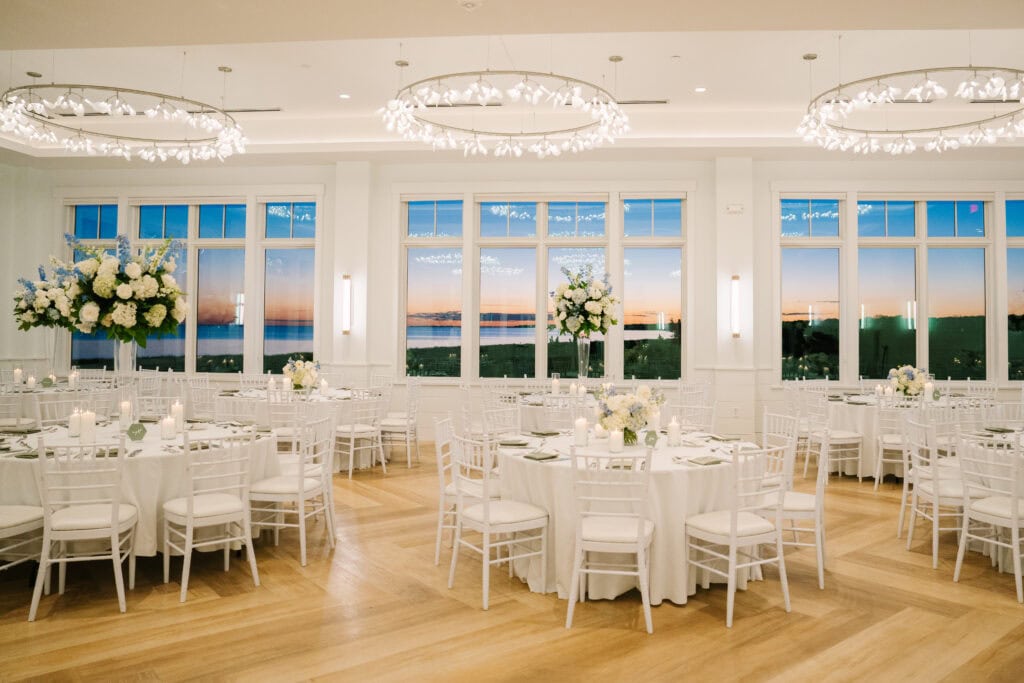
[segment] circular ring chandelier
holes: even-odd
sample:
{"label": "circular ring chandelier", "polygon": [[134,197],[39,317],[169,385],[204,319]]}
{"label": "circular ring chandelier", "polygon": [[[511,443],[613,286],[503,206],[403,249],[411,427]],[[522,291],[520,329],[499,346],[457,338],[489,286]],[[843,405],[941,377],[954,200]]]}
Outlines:
{"label": "circular ring chandelier", "polygon": [[[613,95],[603,87],[566,75],[520,70],[488,70],[453,73],[429,77],[404,86],[379,112],[389,131],[396,131],[406,139],[430,144],[435,150],[462,149],[465,155],[521,156],[526,150],[541,158],[591,149],[614,141],[629,130],[628,119]],[[440,120],[437,113],[460,107],[497,108],[506,102],[519,105],[530,112],[516,118],[516,125],[504,130],[473,125],[460,125]],[[562,116],[567,108],[586,117],[584,122],[572,127],[537,124],[537,112],[543,104],[558,116]]]}
{"label": "circular ring chandelier", "polygon": [[[247,142],[239,125],[223,108],[178,96],[136,89],[97,85],[55,84],[14,86],[0,96],[0,133],[10,133],[34,145],[57,145],[70,153],[121,157],[129,161],[133,156],[148,161],[176,159],[185,165],[194,160],[224,159],[234,154],[244,153]],[[105,130],[103,125],[140,115],[185,129],[176,137],[128,135]]]}
{"label": "circular ring chandelier", "polygon": [[[840,150],[866,154],[883,151],[895,156],[913,152],[921,147],[928,151],[942,152],[983,143],[990,144],[1024,135],[1024,107],[1012,106],[1024,99],[1024,71],[1005,67],[962,66],[911,70],[872,76],[836,86],[811,99],[797,132],[807,141],[814,141],[827,150]],[[857,124],[850,120],[858,112],[884,111],[885,106],[937,102],[947,98],[950,92],[965,104],[973,102],[994,105],[1005,103],[1013,108],[979,118],[977,114],[969,114],[942,125],[923,125],[901,128]],[[948,76],[964,74],[959,81],[949,81]]]}

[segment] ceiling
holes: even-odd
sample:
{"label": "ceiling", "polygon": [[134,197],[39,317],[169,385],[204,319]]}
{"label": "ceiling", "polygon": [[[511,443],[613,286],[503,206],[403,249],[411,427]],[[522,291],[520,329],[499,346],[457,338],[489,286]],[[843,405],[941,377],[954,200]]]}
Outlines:
{"label": "ceiling", "polygon": [[[793,134],[812,89],[816,93],[842,81],[898,70],[968,63],[1024,68],[1024,2],[1018,0],[969,3],[916,0],[861,0],[853,13],[848,2],[790,2],[637,0],[627,4],[602,1],[482,0],[471,12],[460,6],[473,0],[392,0],[374,3],[308,0],[274,3],[233,0],[179,0],[175,2],[92,0],[4,0],[0,7],[0,87],[26,84],[26,70],[43,73],[42,81],[98,83],[166,92],[226,105],[230,109],[280,109],[236,115],[250,141],[250,154],[321,158],[325,155],[431,154],[386,132],[376,112],[403,83],[451,71],[512,68],[559,72],[607,86],[621,100],[668,100],[666,105],[626,105],[633,131],[616,145],[640,154],[673,149],[800,149],[806,145]],[[15,141],[0,139],[0,146],[39,159],[63,157],[61,150],[28,149]],[[217,67],[228,64],[234,70],[225,82]],[[401,74],[394,63],[400,56],[411,63]],[[810,72],[802,54],[818,53]],[[1024,159],[1024,147],[1013,147],[1012,157]],[[942,108],[935,106],[921,113],[939,117]],[[616,67],[607,60],[612,54],[625,58]],[[462,159],[460,152],[445,152],[443,158]],[[458,112],[464,118],[488,114]]]}

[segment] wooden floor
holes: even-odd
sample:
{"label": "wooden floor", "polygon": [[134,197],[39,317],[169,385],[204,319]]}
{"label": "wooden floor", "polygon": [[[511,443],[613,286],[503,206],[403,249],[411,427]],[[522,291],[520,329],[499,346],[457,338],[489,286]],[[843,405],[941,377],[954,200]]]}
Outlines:
{"label": "wooden floor", "polygon": [[722,680],[1021,681],[1024,677],[1024,607],[1016,603],[1012,575],[996,573],[980,556],[969,557],[960,585],[951,581],[955,550],[953,534],[943,536],[938,571],[931,568],[929,538],[924,525],[911,553],[894,536],[899,486],[888,481],[876,495],[869,480],[833,479],[827,493],[829,549],[825,591],[816,587],[812,549],[787,552],[793,611],[785,614],[776,573],[737,596],[734,628],[725,629],[725,586],[698,592],[685,607],[666,603],[653,609],[655,634],[645,634],[637,593],[579,606],[572,630],[563,629],[566,603],[553,595],[537,595],[499,569],[492,574],[490,611],[480,610],[479,560],[464,557],[453,590],[446,588],[447,565],[433,566],[436,483],[434,466],[426,459],[410,470],[396,463],[385,476],[367,472],[335,480],[339,527],[338,550],[329,552],[320,523],[315,526],[308,567],[299,566],[296,534],[282,534],[281,545],[256,544],[262,586],[254,588],[244,562],[234,558],[230,573],[221,572],[219,553],[196,555],[186,604],[178,603],[180,560],[172,562],[172,583],[162,584],[160,557],[140,559],[136,589],[128,594],[128,614],[118,614],[111,570],[107,563],[71,567],[66,595],[43,598],[37,623],[27,623],[31,576],[22,566],[0,575],[0,680],[181,680],[185,679],[271,681],[318,679],[374,681],[445,680]]}

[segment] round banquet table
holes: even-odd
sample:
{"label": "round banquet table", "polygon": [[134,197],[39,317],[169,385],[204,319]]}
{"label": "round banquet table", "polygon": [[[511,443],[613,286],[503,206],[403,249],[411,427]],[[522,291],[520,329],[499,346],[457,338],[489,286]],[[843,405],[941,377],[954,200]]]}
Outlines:
{"label": "round banquet table", "polygon": [[[134,505],[138,509],[139,518],[135,540],[136,555],[153,557],[162,546],[163,504],[169,500],[187,495],[189,485],[184,471],[183,436],[179,435],[172,440],[161,440],[159,424],[146,424],[147,434],[141,441],[125,440],[129,457],[124,460],[122,487],[123,502]],[[23,436],[6,436],[5,441],[10,450],[0,451],[0,503],[18,505],[41,505],[37,477],[38,459],[16,456],[30,450],[37,450],[37,438],[42,437],[45,443],[65,443],[73,440],[68,438],[66,428],[53,426],[40,433]],[[271,432],[258,433],[250,453],[251,481],[279,475],[280,471],[275,438]],[[242,433],[242,429],[236,426],[201,423],[188,425],[190,439],[221,438]],[[119,428],[116,422],[109,425],[97,427],[97,443],[118,440]]]}
{"label": "round banquet table", "polygon": [[[547,430],[549,426],[544,415],[543,401],[546,394],[534,393],[522,394],[519,402],[520,428],[524,433],[529,432]],[[588,394],[584,400],[584,407],[589,411],[596,409],[597,403],[593,394]],[[568,394],[563,393],[561,397],[566,398]]]}
{"label": "round banquet table", "polygon": [[[705,466],[688,463],[689,458],[705,455],[714,455],[728,461],[729,453],[714,450],[721,447],[712,443],[667,448],[663,437],[653,455],[648,504],[648,517],[655,525],[650,554],[650,596],[652,604],[659,604],[664,600],[683,605],[702,577],[694,567],[690,568],[688,581],[684,580],[685,543],[684,527],[687,516],[728,508],[731,480],[728,462]],[[560,598],[567,599],[571,582],[575,537],[575,509],[569,453],[572,436],[560,436],[544,440],[530,439],[532,448],[500,448],[501,497],[532,503],[549,512],[547,559],[547,585],[541,586],[541,557],[517,561],[516,570],[534,592],[557,592]],[[588,599],[611,599],[636,587],[635,577],[591,575],[588,579]],[[521,457],[537,449],[561,454],[557,460],[535,461]],[[598,440],[591,437],[590,444],[579,452],[607,452],[608,439]],[[745,589],[747,573],[740,571],[738,586]],[[711,581],[721,580],[712,574]]]}
{"label": "round banquet table", "polygon": [[[239,391],[226,390],[215,398],[215,415],[230,415],[236,418],[245,418],[261,425],[268,425],[270,421],[268,412],[267,391],[263,389]],[[319,417],[337,414],[340,419],[339,402],[351,399],[352,392],[344,389],[329,389],[325,395],[318,389],[311,393],[303,403],[308,403],[311,411]]]}

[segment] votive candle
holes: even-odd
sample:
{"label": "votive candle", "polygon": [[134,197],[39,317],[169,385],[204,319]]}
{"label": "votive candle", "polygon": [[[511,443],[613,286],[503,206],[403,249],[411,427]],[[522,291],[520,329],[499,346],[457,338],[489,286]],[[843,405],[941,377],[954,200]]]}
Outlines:
{"label": "votive candle", "polygon": [[174,438],[176,433],[175,420],[170,414],[162,419],[160,423],[161,431],[161,438],[165,440],[169,440]]}
{"label": "votive candle", "polygon": [[81,413],[79,409],[75,408],[69,417],[68,426],[68,437],[77,437],[80,435],[81,423]]}
{"label": "votive candle", "polygon": [[622,452],[624,448],[624,433],[620,430],[613,430],[610,432],[609,443],[609,452],[616,453]]}
{"label": "votive candle", "polygon": [[588,439],[588,420],[584,417],[578,417],[574,423],[574,442],[576,446],[586,446]]}
{"label": "votive candle", "polygon": [[124,430],[130,427],[132,419],[132,406],[130,401],[125,400],[120,402],[119,409],[119,426]]}

